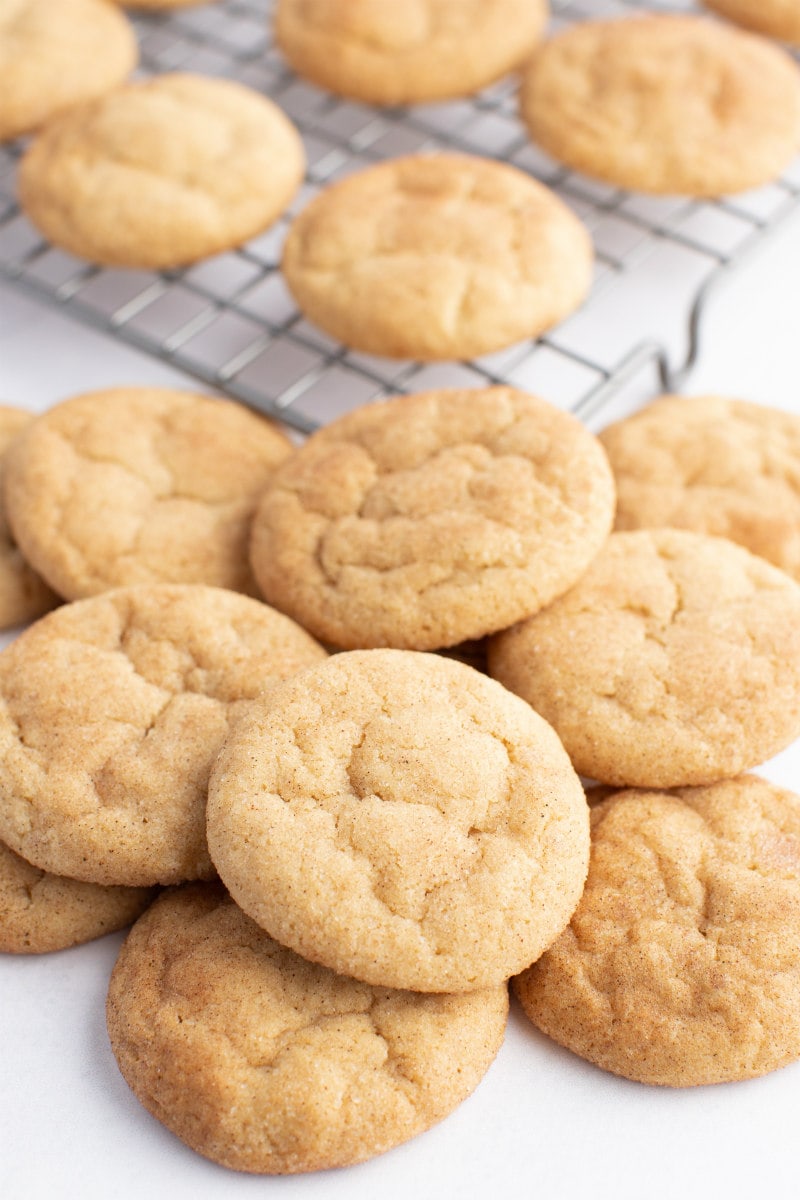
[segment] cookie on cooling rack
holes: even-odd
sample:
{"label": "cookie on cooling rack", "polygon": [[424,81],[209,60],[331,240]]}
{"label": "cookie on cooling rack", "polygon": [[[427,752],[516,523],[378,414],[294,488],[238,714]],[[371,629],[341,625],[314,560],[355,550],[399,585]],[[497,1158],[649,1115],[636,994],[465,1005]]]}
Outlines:
{"label": "cookie on cooling rack", "polygon": [[800,45],[800,2],[796,0],[703,0],[704,4],[726,18],[755,31],[795,45]]}
{"label": "cookie on cooling rack", "polygon": [[800,1056],[800,798],[752,775],[710,786],[667,793],[626,791],[613,794],[592,809],[592,855],[586,888],[569,927],[542,958],[515,981],[515,989],[528,1016],[546,1035],[602,1068],[636,1081],[678,1087],[747,1079],[784,1066]]}
{"label": "cookie on cooling rack", "polygon": [[579,773],[611,785],[665,788],[709,783],[734,775],[768,759],[800,735],[800,586],[783,572],[731,542],[686,531],[666,529],[613,534],[587,572],[571,590],[535,616],[491,640],[489,651],[489,673],[526,700],[556,729]]}
{"label": "cookie on cooling rack", "polygon": [[441,1120],[475,1089],[502,1044],[508,1008],[506,984],[463,995],[423,995],[370,987],[309,963],[278,944],[238,909],[219,886],[193,885],[165,894],[135,926],[123,947],[111,978],[107,1007],[109,1037],[122,1074],[142,1104],[195,1151],[227,1167],[252,1173],[290,1174],[358,1163],[388,1150]]}
{"label": "cookie on cooling rack", "polygon": [[286,0],[278,0],[274,24],[276,41],[292,67],[302,76],[337,94],[378,105],[403,105],[443,100],[471,94],[516,69],[528,57],[539,40],[548,15],[547,0],[443,0]]}
{"label": "cookie on cooling rack", "polygon": [[575,418],[539,399],[513,389],[437,390],[374,404],[356,410],[317,432],[273,474],[252,523],[251,557],[255,576],[266,598],[326,642],[348,649],[383,646],[428,650],[451,646],[504,628],[543,607],[573,585],[601,548],[613,522],[614,492],[610,470],[600,444]]}
{"label": "cookie on cooling rack", "polygon": [[148,585],[111,592],[59,608],[26,630],[0,657],[0,836],[16,853],[45,870],[95,883],[144,886],[213,876],[205,839],[205,803],[209,767],[224,739],[231,716],[278,681],[326,657],[322,648],[290,620],[255,600],[220,589],[193,586]]}
{"label": "cookie on cooling rack", "polygon": [[265,97],[234,82],[188,74],[166,74],[121,88],[89,104],[78,106],[48,125],[22,159],[19,178],[20,203],[31,221],[55,245],[89,261],[112,266],[168,268],[190,263],[239,245],[267,228],[285,209],[302,181],[305,155],[299,135],[287,117]]}
{"label": "cookie on cooling rack", "polygon": [[463,359],[487,353],[541,333],[577,308],[589,290],[592,273],[592,244],[586,229],[556,195],[514,167],[476,157],[440,154],[403,157],[369,168],[325,189],[293,222],[285,244],[282,264],[287,283],[305,316],[348,346],[380,356],[426,360]]}
{"label": "cookie on cooling rack", "polygon": [[136,37],[128,20],[104,0],[0,0],[0,141],[8,140],[33,131],[70,106],[92,99],[118,86],[134,68],[138,58]]}
{"label": "cookie on cooling rack", "polygon": [[621,187],[656,193],[672,193],[708,197],[747,190],[770,182],[786,168],[800,149],[800,73],[789,55],[755,36],[700,17],[652,14],[608,21],[579,22],[541,46],[525,70],[520,107],[533,139],[552,156],[572,168]]}
{"label": "cookie on cooling rack", "polygon": [[33,620],[57,604],[60,600],[23,557],[9,527],[2,495],[2,482],[5,471],[6,453],[10,445],[33,419],[31,413],[9,406],[0,405],[0,630]]}

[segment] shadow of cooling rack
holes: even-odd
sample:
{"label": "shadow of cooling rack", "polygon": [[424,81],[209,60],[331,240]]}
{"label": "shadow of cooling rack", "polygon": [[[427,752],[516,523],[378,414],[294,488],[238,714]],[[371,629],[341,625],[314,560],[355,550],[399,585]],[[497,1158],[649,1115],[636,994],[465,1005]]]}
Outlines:
{"label": "shadow of cooling rack", "polygon": [[[136,19],[144,71],[188,70],[236,79],[269,95],[291,116],[303,134],[309,165],[306,183],[287,216],[247,245],[186,269],[163,273],[95,268],[45,244],[20,212],[14,200],[14,178],[21,145],[0,148],[0,276],[93,326],[170,363],[202,382],[305,431],[377,396],[432,387],[510,383],[537,393],[585,418],[598,411],[624,383],[646,367],[655,368],[666,391],[679,388],[698,355],[702,311],[711,291],[774,229],[800,207],[800,161],[776,183],[752,193],[713,202],[637,195],[592,182],[558,166],[530,144],[516,115],[515,81],[506,80],[473,98],[403,110],[380,110],[330,96],[288,72],[268,36],[270,0],[226,0],[213,5]],[[381,359],[349,351],[306,322],[296,309],[278,270],[281,245],[290,217],[326,184],[373,162],[402,154],[439,149],[478,154],[512,163],[555,189],[586,223],[594,239],[597,261],[592,292],[581,311],[541,338],[468,363],[419,364]],[[554,28],[584,17],[628,13],[643,6],[633,0],[565,0],[554,3]],[[646,7],[690,11],[695,5],[673,1]]]}

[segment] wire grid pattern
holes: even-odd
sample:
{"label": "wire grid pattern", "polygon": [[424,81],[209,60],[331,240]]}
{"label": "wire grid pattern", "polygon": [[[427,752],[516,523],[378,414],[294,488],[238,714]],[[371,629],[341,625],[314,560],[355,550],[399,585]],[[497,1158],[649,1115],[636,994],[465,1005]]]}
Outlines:
{"label": "wire grid pattern", "polygon": [[[268,231],[241,248],[181,270],[162,273],[96,268],[46,244],[16,207],[13,185],[21,144],[0,148],[0,274],[93,325],[172,364],[208,385],[307,432],[347,410],[384,395],[436,387],[510,383],[537,391],[578,415],[589,415],[646,361],[658,365],[664,387],[677,387],[696,355],[701,311],[710,287],[800,203],[800,162],[776,183],[752,193],[713,202],[636,195],[586,179],[554,163],[531,144],[516,114],[516,81],[510,77],[473,98],[388,111],[337,98],[295,77],[269,39],[270,0],[227,0],[210,6],[135,18],[145,73],[186,70],[236,79],[274,98],[300,129],[308,157],[307,180],[287,214]],[[403,154],[448,149],[490,157],[513,164],[556,190],[588,225],[595,243],[596,267],[592,293],[583,311],[541,338],[468,363],[421,364],[377,358],[348,350],[305,321],[288,293],[278,267],[283,239],[292,216],[326,185],[372,163]],[[642,336],[592,337],[593,315],[620,283],[646,268],[652,277],[654,251],[662,255],[657,267],[686,275],[693,293],[679,301],[688,342],[676,361],[659,342],[657,327]],[[555,0],[553,28],[587,17],[622,15],[644,6],[637,0]],[[647,5],[649,9],[692,11],[691,0]]]}

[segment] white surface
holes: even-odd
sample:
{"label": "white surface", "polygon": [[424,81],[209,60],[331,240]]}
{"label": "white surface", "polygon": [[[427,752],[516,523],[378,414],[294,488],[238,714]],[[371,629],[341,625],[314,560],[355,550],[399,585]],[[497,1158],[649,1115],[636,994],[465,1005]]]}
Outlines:
{"label": "white surface", "polygon": [[[186,1200],[279,1195],[290,1200],[473,1198],[532,1194],[545,1200],[666,1200],[673,1197],[795,1197],[797,1193],[797,1113],[800,1108],[800,1064],[750,1083],[680,1091],[647,1088],[606,1075],[548,1042],[514,1011],[503,1051],[474,1096],[439,1127],[376,1161],[348,1170],[280,1180],[239,1176],[209,1164],[185,1148],[142,1110],[119,1076],[105,1036],[103,1009],[107,978],[122,938],[113,936],[82,948],[37,958],[0,957],[0,1196],[7,1200],[61,1197],[91,1200],[133,1200],[142,1196]],[[706,321],[704,355],[689,390],[724,392],[798,410],[797,331],[800,225],[795,221],[717,297]],[[0,397],[38,412],[72,392],[92,387],[181,381],[170,369],[78,327],[65,317],[33,306],[0,286]],[[771,779],[800,791],[800,746],[794,746],[763,770]],[[616,408],[620,410],[650,382],[642,379]]]}

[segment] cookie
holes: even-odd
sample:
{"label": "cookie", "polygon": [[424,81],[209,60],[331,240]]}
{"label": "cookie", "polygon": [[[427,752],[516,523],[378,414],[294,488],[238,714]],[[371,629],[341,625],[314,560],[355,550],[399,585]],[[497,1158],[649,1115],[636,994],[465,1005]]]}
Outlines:
{"label": "cookie", "polygon": [[275,40],[290,64],[300,75],[340,95],[379,105],[401,105],[445,100],[471,94],[516,69],[530,54],[542,35],[548,12],[546,0],[456,0],[360,0],[279,0],[274,21]]}
{"label": "cookie", "polygon": [[0,837],[17,853],[44,870],[94,883],[144,886],[214,875],[205,842],[205,802],[209,769],[234,714],[285,677],[325,657],[324,651],[291,621],[254,600],[221,589],[154,585],[115,591],[62,607],[38,621],[0,655]]}
{"label": "cookie", "polygon": [[276,939],[312,961],[375,985],[435,992],[466,991],[498,984],[536,959],[567,924],[584,884],[588,850],[587,806],[581,786],[555,734],[530,708],[482,674],[445,657],[390,650],[343,653],[289,681],[236,722],[214,767],[209,785],[208,848],[224,882],[239,905]]}
{"label": "cookie", "polygon": [[367,169],[324,189],[294,220],[285,243],[282,267],[288,285],[304,315],[347,346],[376,355],[423,360],[459,359],[479,356],[540,334],[575,310],[587,295],[592,275],[592,246],[587,230],[555,194],[514,167],[474,157],[440,154],[395,159]]}
{"label": "cookie", "polygon": [[491,640],[489,651],[489,673],[525,699],[556,729],[578,773],[612,785],[665,788],[711,783],[737,774],[771,757],[800,734],[800,586],[782,572],[729,541],[669,529],[615,534],[578,584],[543,612]]}
{"label": "cookie", "polygon": [[726,18],[755,31],[800,46],[800,3],[796,0],[702,0],[707,6]]}
{"label": "cookie", "polygon": [[[0,498],[0,630],[36,619],[59,602],[57,597],[23,557],[12,535],[6,516],[5,507]],[[32,420],[31,415],[21,409],[0,405],[0,497],[2,496],[2,482],[5,471],[6,452],[17,436]]]}
{"label": "cookie", "polygon": [[311,964],[276,943],[238,909],[217,885],[193,885],[165,894],[132,929],[112,975],[106,1011],[111,1044],[124,1078],[146,1108],[193,1149],[227,1168],[254,1173],[289,1174],[346,1165],[378,1155],[440,1121],[475,1089],[502,1044],[508,1006],[505,984],[464,995],[429,996],[370,987]]}
{"label": "cookie", "polygon": [[570,925],[552,948],[515,982],[515,990],[530,1020],[551,1038],[604,1069],[640,1082],[678,1087],[747,1079],[777,1069],[800,1056],[800,798],[751,775],[710,786],[668,793],[627,791],[612,795],[592,810],[592,856],[586,889]]}
{"label": "cookie", "polygon": [[756,37],[698,17],[654,14],[610,21],[582,21],[543,45],[533,56],[524,76],[520,110],[534,141],[555,158],[573,169],[620,187],[655,193],[672,193],[706,197],[739,192],[768,183],[782,173],[800,149],[800,73],[788,54]]}
{"label": "cookie", "polygon": [[119,85],[134,68],[138,59],[138,47],[133,29],[126,17],[103,0],[0,0],[0,76],[3,82],[0,92],[0,141],[8,140],[33,131],[73,105],[98,97]]}
{"label": "cookie", "polygon": [[623,530],[671,526],[728,538],[761,555],[800,581],[800,416],[742,401],[712,396],[695,397],[663,396],[635,415],[608,427],[600,436],[616,478],[618,497],[616,528]]}
{"label": "cookie", "polygon": [[275,466],[293,450],[290,441],[277,427],[239,404],[171,389],[129,387],[93,392],[62,402],[32,423],[8,453],[5,487],[8,518],[22,552],[60,595],[75,600],[118,586],[160,582],[199,583],[258,594],[248,562],[249,529],[255,505]]}
{"label": "cookie", "polygon": [[187,74],[166,74],[121,88],[93,102],[75,108],[47,126],[22,159],[19,175],[19,199],[28,217],[46,238],[69,253],[102,265],[161,269],[184,265],[242,244],[271,225],[290,203],[304,175],[304,154],[299,135],[285,115],[261,94],[230,81]]}
{"label": "cookie", "polygon": [[420,649],[444,648],[504,628],[541,608],[572,585],[600,550],[613,522],[614,492],[610,470],[597,440],[575,419],[543,401],[508,387],[467,391],[443,390],[389,400],[354,411],[318,432],[274,474],[253,520],[251,554],[256,579],[270,602],[290,614],[322,640],[346,648],[389,646]]}

